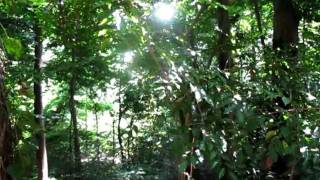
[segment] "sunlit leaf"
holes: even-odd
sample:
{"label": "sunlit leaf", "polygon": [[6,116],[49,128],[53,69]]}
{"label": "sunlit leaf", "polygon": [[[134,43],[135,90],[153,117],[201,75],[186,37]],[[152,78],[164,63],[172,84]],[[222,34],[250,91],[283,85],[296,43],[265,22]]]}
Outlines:
{"label": "sunlit leaf", "polygon": [[21,57],[22,51],[22,47],[21,42],[17,39],[9,37],[7,37],[3,39],[3,41],[5,48],[7,52],[7,53],[13,56],[17,59]]}

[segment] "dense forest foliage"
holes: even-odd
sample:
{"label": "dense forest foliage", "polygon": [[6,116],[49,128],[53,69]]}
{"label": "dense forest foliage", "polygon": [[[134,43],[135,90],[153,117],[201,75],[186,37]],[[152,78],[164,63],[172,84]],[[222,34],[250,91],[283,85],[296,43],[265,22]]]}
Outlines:
{"label": "dense forest foliage", "polygon": [[320,0],[75,0],[0,0],[0,180],[66,180],[70,179],[93,180],[193,180],[260,180],[267,179],[290,180],[320,180]]}

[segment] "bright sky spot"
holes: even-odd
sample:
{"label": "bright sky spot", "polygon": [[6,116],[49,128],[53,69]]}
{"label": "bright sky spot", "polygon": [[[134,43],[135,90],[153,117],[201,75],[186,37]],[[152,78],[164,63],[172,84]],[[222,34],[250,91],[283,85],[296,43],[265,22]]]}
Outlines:
{"label": "bright sky spot", "polygon": [[45,67],[48,62],[53,58],[54,58],[55,55],[54,55],[53,51],[48,48],[47,47],[50,41],[48,40],[50,39],[46,39],[43,41],[44,51],[42,57],[41,67]]}
{"label": "bright sky spot", "polygon": [[47,51],[44,51],[42,58],[41,67],[45,67],[49,62],[52,58],[54,58],[55,55],[54,55],[53,51],[49,50],[45,50]]}
{"label": "bright sky spot", "polygon": [[307,93],[307,99],[310,101],[316,100],[317,98],[311,94],[309,93]]}
{"label": "bright sky spot", "polygon": [[308,127],[307,126],[304,130],[304,132],[306,135],[310,135],[311,133],[311,129]]}
{"label": "bright sky spot", "polygon": [[301,147],[300,149],[301,154],[302,153],[306,152],[307,148],[305,145],[304,147]]}
{"label": "bright sky spot", "polygon": [[115,23],[117,30],[120,30],[121,26],[121,20],[122,22],[121,16],[121,12],[118,10],[114,12],[113,15],[115,19],[116,22]]}
{"label": "bright sky spot", "polygon": [[131,51],[127,51],[129,52],[124,53],[124,57],[122,58],[124,58],[124,62],[127,63],[128,63],[132,62],[134,55],[135,54]]}
{"label": "bright sky spot", "polygon": [[163,21],[167,21],[171,20],[174,16],[176,12],[176,11],[175,7],[171,4],[167,4],[162,2],[158,2],[160,3],[155,4],[155,16],[161,20]]}

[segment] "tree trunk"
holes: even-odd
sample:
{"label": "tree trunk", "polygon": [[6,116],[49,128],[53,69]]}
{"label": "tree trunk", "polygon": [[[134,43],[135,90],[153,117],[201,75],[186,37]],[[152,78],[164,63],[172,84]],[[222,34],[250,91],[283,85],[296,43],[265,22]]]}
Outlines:
{"label": "tree trunk", "polygon": [[96,157],[97,161],[100,162],[100,144],[99,135],[100,137],[99,130],[99,123],[98,112],[97,105],[95,102],[94,107],[95,120],[96,126],[96,134],[98,138],[97,137],[96,144],[96,154],[97,152]]}
{"label": "tree trunk", "polygon": [[10,164],[12,161],[13,152],[12,147],[12,137],[11,124],[9,118],[9,114],[7,104],[6,94],[4,82],[4,72],[5,74],[3,61],[4,59],[4,55],[1,49],[0,50],[0,179],[3,180],[10,180],[12,179],[10,175],[8,174],[7,169]]}
{"label": "tree trunk", "polygon": [[115,151],[116,147],[115,149],[116,145],[115,134],[115,126],[116,120],[117,119],[113,118],[112,127],[112,136],[113,142],[112,141],[113,150],[113,154],[112,152],[113,156],[113,164],[115,164],[115,156],[116,158],[115,154],[116,150]]}
{"label": "tree trunk", "polygon": [[265,45],[265,38],[263,34],[262,24],[261,13],[260,15],[261,8],[259,4],[259,1],[257,0],[252,0],[254,8],[254,12],[256,17],[257,24],[260,35],[261,44],[264,49]]}
{"label": "tree trunk", "polygon": [[[231,24],[228,10],[223,8],[224,7],[219,7],[217,11],[217,18],[219,30],[218,35],[219,33],[219,41],[218,39],[219,47],[219,52],[217,57],[219,62],[219,67],[221,71],[225,71],[232,67],[231,50],[230,32],[231,28]],[[231,129],[228,128],[233,126],[233,122],[234,116],[232,112],[230,112],[227,116],[228,121],[225,122],[225,129],[226,133],[225,138],[227,145],[225,155],[228,156],[231,161],[232,161],[233,157],[233,153],[232,140],[233,132],[230,132]],[[227,167],[229,166],[225,165],[224,165],[226,169],[226,172],[223,178],[225,180],[227,180],[232,179],[229,174],[230,174],[232,170]],[[230,4],[230,0],[218,0],[220,1],[218,2],[227,7],[229,7],[231,3]],[[224,164],[225,159],[222,159],[222,163]],[[224,112],[224,110],[221,111]],[[221,115],[224,116],[224,114]]]}
{"label": "tree trunk", "polygon": [[[230,46],[231,45],[230,40],[230,20],[228,11],[222,7],[217,8],[217,16],[218,24],[219,32],[218,30],[219,37],[218,41],[219,51],[218,55],[219,69],[224,70],[231,67],[232,63],[231,57]],[[230,0],[219,0],[219,2],[223,5],[227,6],[230,4]]]}
{"label": "tree trunk", "polygon": [[133,118],[131,118],[129,125],[129,134],[127,142],[127,156],[129,160],[133,160],[132,159],[130,156],[130,150],[132,143],[133,139],[132,134],[133,136],[133,128],[132,130],[133,126]]}
{"label": "tree trunk", "polygon": [[[275,52],[277,52],[278,57],[281,58],[285,57],[284,59],[297,61],[298,50],[296,46],[297,46],[299,40],[298,37],[298,28],[300,19],[299,14],[297,10],[294,6],[292,0],[274,0],[274,4],[273,35],[273,48]],[[296,157],[300,152],[297,147],[295,153],[291,154],[285,156],[280,154],[277,162],[274,162],[271,167],[271,170],[280,174],[286,173],[290,175],[290,179],[299,179],[298,174],[295,169],[295,163],[289,163],[290,157]],[[283,109],[287,109],[292,105],[288,104],[284,105],[282,101],[281,97],[277,97],[274,101]],[[289,89],[282,88],[284,96],[288,96]],[[274,74],[274,80],[275,78],[277,83],[283,79],[282,77],[278,77]],[[286,71],[290,76],[290,73],[287,68],[288,67],[283,67],[282,71]],[[284,121],[279,114],[279,121]],[[287,126],[289,122],[283,124],[280,126]],[[293,64],[288,60],[289,66]],[[285,166],[285,172],[281,171]],[[292,93],[294,93],[295,89],[292,89]],[[279,129],[282,127],[276,127]]]}
{"label": "tree trunk", "polygon": [[[69,137],[68,138],[69,144],[68,151],[69,153],[68,158],[70,159],[68,159],[70,163],[71,164],[73,165],[74,160],[73,158],[74,154],[73,147],[74,143],[73,145],[73,132],[72,130],[73,124],[71,119],[70,124],[68,128],[68,133]],[[71,175],[73,174],[73,170],[72,167],[70,167],[68,172],[70,176]]]}
{"label": "tree trunk", "polygon": [[40,29],[37,19],[34,26],[35,39],[34,37],[35,46],[35,50],[34,75],[34,110],[35,120],[37,123],[39,127],[39,131],[37,132],[36,136],[38,140],[37,159],[38,173],[38,179],[40,180],[44,180],[48,179],[48,172],[47,153],[46,146],[45,129],[45,125],[44,120],[42,116],[43,115],[42,98],[41,74],[41,68],[42,54],[42,50],[41,27]]}
{"label": "tree trunk", "polygon": [[[118,140],[120,148],[121,161],[125,160],[124,159],[124,152],[123,152],[124,150],[122,140],[121,126],[121,122],[123,114],[121,98],[121,94],[119,91],[119,107],[118,122],[117,131],[118,129]],[[120,92],[121,90],[121,85],[120,87]]]}
{"label": "tree trunk", "polygon": [[287,48],[294,47],[297,45],[298,41],[298,29],[300,18],[297,11],[294,7],[292,1],[293,0],[274,0],[274,15],[273,24],[274,28],[273,35],[273,48],[275,49],[280,48],[278,49],[283,49]]}
{"label": "tree trunk", "polygon": [[77,116],[75,100],[74,98],[76,89],[76,80],[74,75],[72,75],[69,85],[69,107],[71,118],[72,123],[73,127],[73,135],[74,151],[75,171],[76,173],[80,173],[81,171],[81,161],[80,142],[78,128]]}

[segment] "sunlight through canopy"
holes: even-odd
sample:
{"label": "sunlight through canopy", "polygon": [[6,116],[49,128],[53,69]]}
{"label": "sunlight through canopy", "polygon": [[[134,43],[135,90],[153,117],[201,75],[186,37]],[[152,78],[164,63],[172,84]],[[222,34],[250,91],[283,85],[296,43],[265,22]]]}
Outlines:
{"label": "sunlight through canopy", "polygon": [[173,19],[176,12],[176,10],[174,6],[174,5],[161,2],[157,3],[156,3],[154,7],[155,7],[155,16],[162,21],[169,21]]}

